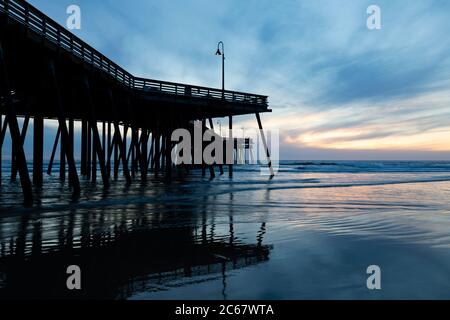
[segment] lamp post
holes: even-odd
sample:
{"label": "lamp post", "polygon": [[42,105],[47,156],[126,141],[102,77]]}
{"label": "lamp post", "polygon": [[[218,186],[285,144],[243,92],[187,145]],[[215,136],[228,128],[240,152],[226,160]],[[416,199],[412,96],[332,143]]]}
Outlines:
{"label": "lamp post", "polygon": [[[222,99],[226,98],[225,97],[225,55],[224,44],[221,40],[218,44],[218,47],[216,53],[217,56],[222,56]],[[222,47],[222,51],[221,49]]]}
{"label": "lamp post", "polygon": [[[230,159],[231,163],[229,163],[229,175],[231,179],[233,175],[233,165],[234,161],[233,157],[234,149],[234,141],[232,133],[233,123],[232,118],[233,120],[233,117],[230,113],[229,118],[229,139],[233,146],[232,150],[228,150],[226,151],[231,153],[226,156],[227,160]],[[218,44],[218,47],[216,53],[217,56],[222,56],[222,100],[225,100],[225,53],[224,44],[221,40]]]}

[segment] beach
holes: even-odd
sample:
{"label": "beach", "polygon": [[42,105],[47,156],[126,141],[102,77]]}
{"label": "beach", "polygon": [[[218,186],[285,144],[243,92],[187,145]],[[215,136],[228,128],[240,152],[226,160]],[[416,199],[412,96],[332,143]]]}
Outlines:
{"label": "beach", "polygon": [[[135,182],[127,188],[120,179],[105,191],[101,185],[84,181],[80,199],[73,199],[70,190],[55,177],[46,177],[39,203],[33,208],[23,208],[20,202],[20,184],[11,184],[4,175],[0,200],[0,297],[127,299],[447,299],[450,294],[450,200],[450,162],[390,161],[282,161],[278,173],[273,179],[260,175],[258,166],[238,166],[232,180],[226,174],[211,181],[195,171],[167,182],[162,178],[151,178],[147,183]],[[83,291],[69,293],[65,287],[66,267],[73,264],[79,265],[83,275]],[[376,264],[381,268],[382,290],[368,290],[366,268]]]}

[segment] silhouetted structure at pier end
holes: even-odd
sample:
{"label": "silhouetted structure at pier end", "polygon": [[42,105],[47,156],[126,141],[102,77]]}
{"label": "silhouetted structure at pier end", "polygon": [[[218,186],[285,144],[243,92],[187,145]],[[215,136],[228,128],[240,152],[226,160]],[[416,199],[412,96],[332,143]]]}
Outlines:
{"label": "silhouetted structure at pier end", "polygon": [[[43,182],[43,153],[44,121],[48,119],[58,120],[59,126],[48,171],[50,172],[58,145],[60,145],[60,175],[63,180],[68,177],[67,181],[75,194],[80,192],[79,174],[95,181],[99,170],[104,187],[108,187],[110,180],[123,173],[128,184],[136,176],[145,181],[149,172],[163,172],[170,177],[172,168],[171,151],[174,146],[170,138],[174,128],[189,128],[194,120],[203,121],[204,127],[213,126],[212,118],[229,117],[229,129],[233,125],[232,120],[235,115],[255,114],[262,130],[260,113],[270,112],[266,96],[140,78],[133,76],[25,1],[21,0],[0,0],[0,109],[4,119],[0,125],[0,154],[8,127],[12,139],[11,176],[13,182],[19,175],[26,205],[33,204],[33,185],[41,186]],[[23,146],[29,122],[33,120],[33,148],[32,179],[28,167]],[[74,122],[81,122],[81,166],[77,167],[74,155]],[[25,123],[20,127],[18,120],[21,116]],[[210,167],[210,174],[214,177],[214,167]],[[232,175],[232,165],[228,172]],[[131,133],[131,139],[126,138]]]}

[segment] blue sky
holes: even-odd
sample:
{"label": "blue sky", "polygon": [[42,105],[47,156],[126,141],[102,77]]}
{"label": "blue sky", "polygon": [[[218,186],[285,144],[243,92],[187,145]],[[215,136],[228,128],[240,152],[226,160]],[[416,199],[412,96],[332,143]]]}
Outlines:
{"label": "blue sky", "polygon": [[[286,1],[215,1],[83,0],[34,0],[30,2],[60,23],[65,24],[67,5],[78,4],[82,11],[82,28],[76,34],[135,75],[164,80],[190,83],[207,86],[220,87],[220,61],[214,54],[218,40],[225,41],[227,60],[227,88],[269,95],[273,113],[264,115],[263,120],[267,127],[281,129],[281,157],[287,159],[450,159],[450,13],[450,2],[442,0],[389,1],[375,0],[322,1],[318,0]],[[366,27],[367,7],[375,3],[381,8],[382,30],[370,30]],[[239,126],[255,125],[253,118],[243,117]]]}

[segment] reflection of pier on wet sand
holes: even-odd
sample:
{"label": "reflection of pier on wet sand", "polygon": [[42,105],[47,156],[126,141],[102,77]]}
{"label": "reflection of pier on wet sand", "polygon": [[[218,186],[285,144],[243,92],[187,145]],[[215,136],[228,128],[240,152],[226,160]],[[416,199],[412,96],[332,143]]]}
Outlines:
{"label": "reflection of pier on wet sand", "polygon": [[[229,225],[217,227],[212,220],[208,225],[204,216],[197,219],[191,218],[180,225],[173,221],[166,221],[157,214],[133,220],[126,219],[124,215],[116,214],[106,218],[104,213],[84,214],[71,213],[54,219],[45,218],[34,220],[29,216],[12,218],[14,222],[8,223],[0,220],[0,298],[67,298],[122,299],[144,292],[156,291],[169,287],[174,283],[178,286],[204,281],[221,279],[223,295],[226,296],[226,280],[228,271],[248,267],[268,260],[271,246],[262,244],[266,226],[263,222],[255,233],[255,243],[246,243],[236,240],[232,216]],[[80,265],[82,272],[82,292],[69,292],[66,287],[66,267],[73,264]]]}

